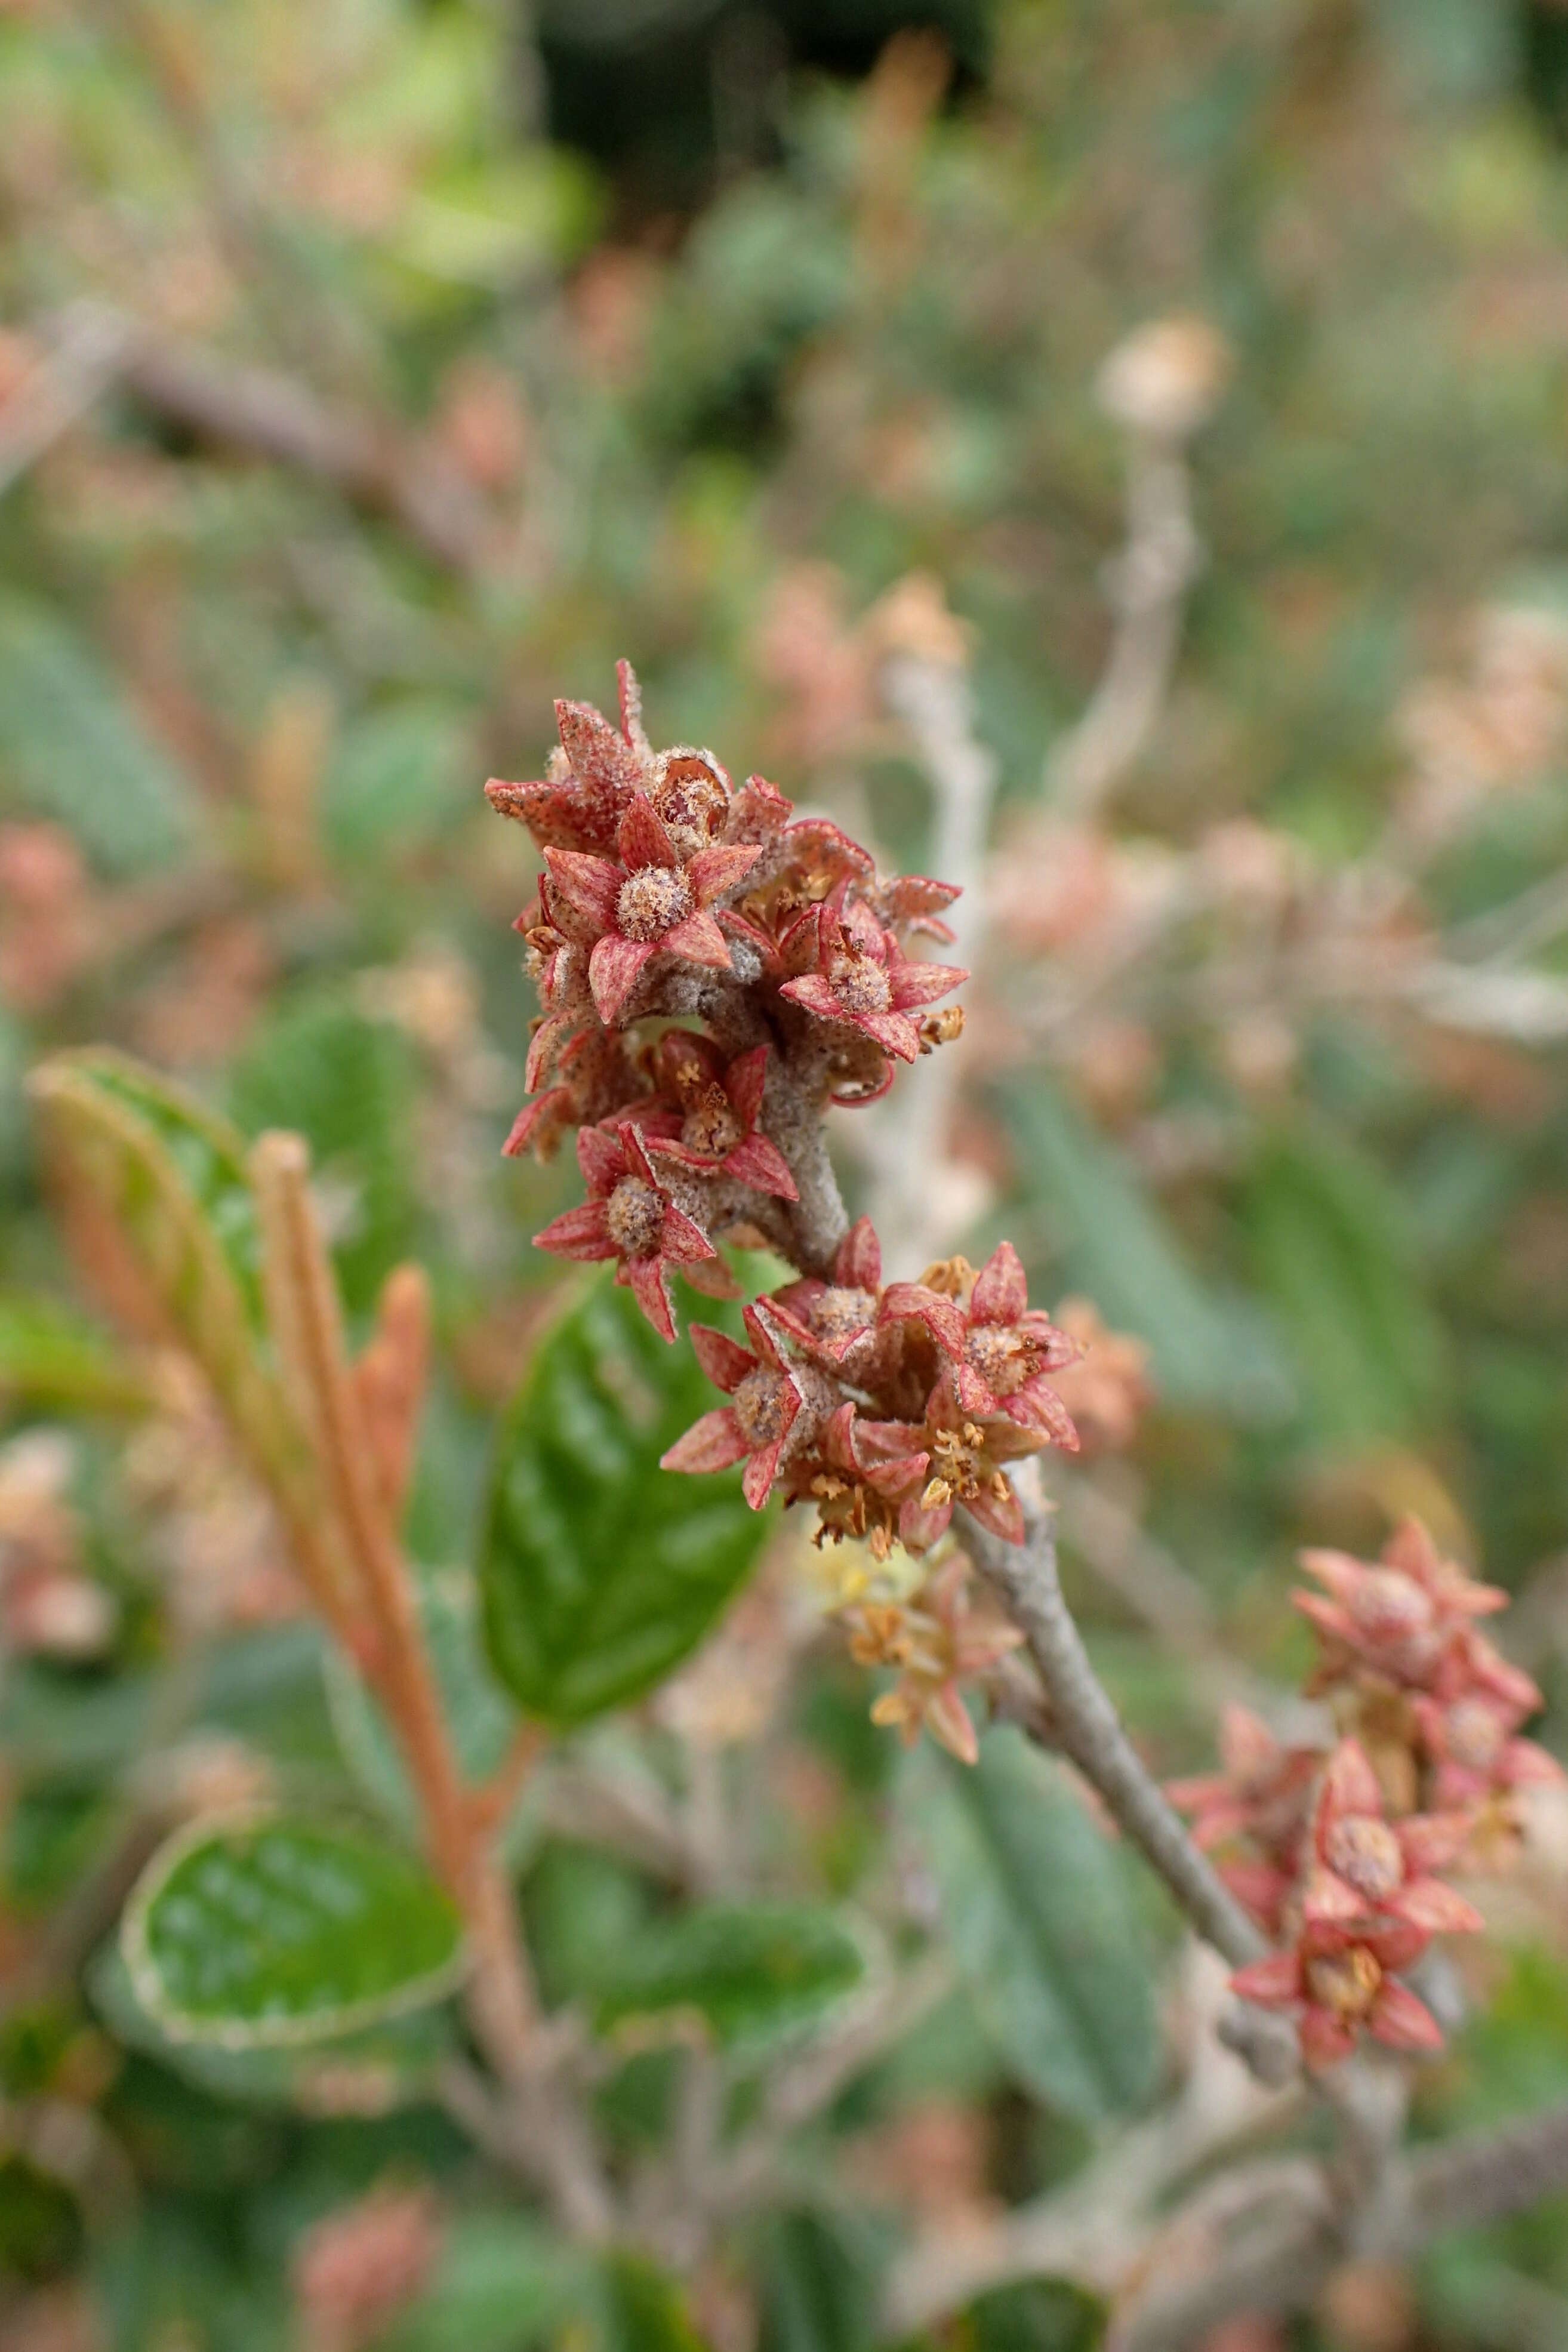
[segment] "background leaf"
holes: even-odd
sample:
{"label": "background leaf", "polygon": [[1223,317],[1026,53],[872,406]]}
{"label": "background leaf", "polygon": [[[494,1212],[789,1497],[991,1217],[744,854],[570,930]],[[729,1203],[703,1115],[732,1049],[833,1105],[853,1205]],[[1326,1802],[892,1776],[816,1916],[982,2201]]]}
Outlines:
{"label": "background leaf", "polygon": [[1147,1948],[1124,1874],[1126,1859],[1094,1824],[1057,1769],[1009,1727],[988,1733],[975,1768],[961,1767],[927,1747],[912,1751],[902,1788],[906,1818],[926,1853],[939,1889],[946,1931],[982,2019],[1021,2082],[1056,2109],[1091,2123],[1139,2107],[1150,2097],[1158,2077],[1159,2042]]}
{"label": "background leaf", "polygon": [[601,2028],[630,2017],[695,2011],[722,2041],[735,2042],[766,2039],[805,2024],[856,1985],[864,1967],[854,1938],[828,1912],[798,1903],[713,1904],[643,1927],[605,1953],[598,1977],[596,2015]]}
{"label": "background leaf", "polygon": [[770,1523],[744,1504],[736,1473],[685,1477],[659,1471],[660,1454],[713,1403],[715,1393],[686,1346],[667,1347],[648,1327],[627,1291],[601,1281],[582,1294],[543,1340],[500,1428],[482,1539],[481,1573],[489,1656],[525,1713],[563,1725],[583,1721],[646,1692],[697,1645],[754,1563]]}
{"label": "background leaf", "polygon": [[128,1909],[123,1932],[125,1956],[138,2000],[169,2031],[244,2050],[336,2037],[442,1997],[455,1983],[462,1943],[458,1915],[450,1898],[418,1861],[350,1829],[270,1815],[247,1817],[226,1826],[202,1825],[173,1839],[151,1864]]}

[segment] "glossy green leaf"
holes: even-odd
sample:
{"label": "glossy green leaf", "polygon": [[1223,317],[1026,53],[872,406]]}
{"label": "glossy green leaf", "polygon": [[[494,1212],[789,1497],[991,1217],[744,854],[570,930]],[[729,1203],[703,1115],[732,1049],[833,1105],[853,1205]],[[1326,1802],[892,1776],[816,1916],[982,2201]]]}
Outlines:
{"label": "glossy green leaf", "polygon": [[440,1999],[454,1987],[461,1967],[461,1926],[455,1905],[420,1862],[351,1828],[254,1813],[220,1825],[201,1824],[171,1841],[150,1865],[125,1915],[123,1949],[138,2000],[167,2032],[237,2049],[279,2047],[340,2036]]}
{"label": "glossy green leaf", "polygon": [[633,2016],[695,2011],[723,2042],[737,2042],[767,2038],[809,2022],[854,1987],[863,1972],[863,1957],[855,1940],[830,1913],[799,1903],[713,1904],[646,1927],[605,1956],[598,1977],[596,2014],[602,2028]]}
{"label": "glossy green leaf", "polygon": [[123,1953],[117,1943],[100,1949],[87,1971],[87,1989],[97,2013],[120,2044],[153,2059],[200,2090],[245,2106],[316,2115],[379,2116],[433,2099],[437,2071],[455,2052],[455,2029],[447,2011],[434,2006],[306,2047],[226,2046],[167,2029],[140,2000]]}
{"label": "glossy green leaf", "polygon": [[1060,2111],[1092,2122],[1144,2105],[1158,2080],[1159,2042],[1147,1954],[1121,1853],[1091,1819],[1060,1771],[1012,1729],[998,1729],[983,1739],[978,1765],[967,1769],[926,1748],[912,1752],[904,1787],[906,1818],[928,1857],[939,1890],[946,1931],[980,2017],[1020,2081]]}
{"label": "glossy green leaf", "polygon": [[769,1522],[746,1507],[736,1473],[691,1477],[661,1472],[659,1457],[716,1399],[686,1345],[667,1346],[650,1329],[628,1293],[602,1281],[585,1291],[547,1336],[501,1425],[486,1510],[480,1560],[487,1638],[495,1668],[527,1714],[568,1726],[643,1696],[696,1647],[754,1564]]}

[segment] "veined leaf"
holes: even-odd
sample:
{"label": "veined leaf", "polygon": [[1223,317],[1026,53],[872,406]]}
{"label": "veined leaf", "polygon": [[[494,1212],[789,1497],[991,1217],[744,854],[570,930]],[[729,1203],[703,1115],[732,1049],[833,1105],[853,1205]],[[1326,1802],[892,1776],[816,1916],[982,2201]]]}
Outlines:
{"label": "veined leaf", "polygon": [[277,2048],[337,2038],[437,2000],[453,1989],[462,1969],[462,1929],[455,1904],[420,1862],[351,1828],[252,1812],[223,1823],[201,1822],[170,1841],[150,1864],[126,1912],[121,1945],[138,2001],[168,2033],[237,2050]]}
{"label": "veined leaf", "polygon": [[1009,1728],[987,1735],[975,1768],[958,1766],[926,1748],[911,1752],[904,1785],[908,1821],[924,1844],[940,1891],[947,1933],[980,2016],[1020,2080],[1055,2108],[1091,2122],[1142,2105],[1155,2086],[1160,2052],[1148,1960],[1120,1853],[1092,1822],[1057,1769]]}
{"label": "veined leaf", "polygon": [[668,1348],[647,1326],[628,1292],[601,1282],[583,1293],[544,1339],[500,1430],[482,1541],[481,1573],[489,1654],[497,1673],[528,1714],[562,1725],[578,1723],[643,1696],[695,1648],[754,1563],[768,1521],[747,1508],[735,1473],[687,1477],[661,1472],[659,1457],[714,1402],[714,1392],[687,1347]]}
{"label": "veined leaf", "polygon": [[800,2027],[853,1988],[863,1971],[862,1955],[854,1939],[829,1912],[803,1904],[757,1903],[707,1906],[642,1928],[604,1957],[597,1979],[596,2021],[606,2028],[632,2016],[695,2012],[726,2042],[756,2042]]}

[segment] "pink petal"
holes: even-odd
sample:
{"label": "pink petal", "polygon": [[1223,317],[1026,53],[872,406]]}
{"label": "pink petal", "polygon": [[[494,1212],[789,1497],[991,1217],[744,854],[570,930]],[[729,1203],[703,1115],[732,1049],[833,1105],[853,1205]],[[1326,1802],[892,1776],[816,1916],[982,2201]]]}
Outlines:
{"label": "pink petal", "polygon": [[1353,1886],[1328,1869],[1315,1870],[1308,1881],[1302,1899],[1302,1915],[1309,1926],[1317,1927],[1345,1923],[1361,1917],[1370,1909],[1366,1901]]}
{"label": "pink petal", "polygon": [[755,1127],[761,1110],[769,1050],[766,1045],[759,1045],[729,1064],[724,1078],[725,1089],[736,1112],[748,1129]]}
{"label": "pink petal", "polygon": [[528,1092],[536,1092],[541,1087],[566,1034],[570,1033],[575,1016],[562,1013],[551,1016],[541,1022],[530,1043],[525,1071],[525,1084]]}
{"label": "pink petal", "polygon": [[769,1139],[759,1132],[752,1132],[725,1158],[725,1172],[765,1192],[792,1202],[799,1199],[799,1189],[782,1155]]}
{"label": "pink petal", "polygon": [[891,1089],[894,1076],[891,1064],[883,1060],[881,1066],[881,1075],[876,1082],[852,1092],[834,1092],[830,1098],[837,1107],[862,1108],[881,1099]]}
{"label": "pink petal", "polygon": [[964,1359],[967,1333],[966,1317],[954,1300],[921,1284],[904,1282],[889,1286],[884,1295],[880,1320],[886,1321],[913,1317],[922,1321],[946,1354],[957,1362]]}
{"label": "pink petal", "polygon": [[634,750],[647,749],[647,740],[643,723],[641,689],[632,662],[623,658],[617,661],[618,703],[622,734]]}
{"label": "pink petal", "polygon": [[698,905],[706,907],[736,886],[750,873],[762,853],[760,845],[719,845],[696,852],[685,865],[685,877]]}
{"label": "pink petal", "polygon": [[1343,1739],[1332,1754],[1324,1773],[1322,1801],[1326,1816],[1331,1819],[1345,1814],[1382,1815],[1385,1807],[1377,1777],[1363,1748],[1353,1738]]}
{"label": "pink petal", "polygon": [[729,950],[723,933],[712,914],[699,908],[665,934],[660,944],[667,950],[702,966],[716,969],[730,969]]}
{"label": "pink petal", "polygon": [[744,821],[760,824],[770,833],[778,831],[787,821],[794,805],[760,774],[754,773],[748,776],[737,797],[737,809]]}
{"label": "pink petal", "polygon": [[1303,2058],[1309,2066],[1320,2069],[1341,2063],[1354,2053],[1355,2042],[1354,2032],[1326,2010],[1313,2005],[1307,2010],[1301,2025],[1301,2043]]}
{"label": "pink petal", "polygon": [[750,1449],[732,1407],[715,1409],[698,1421],[661,1457],[661,1467],[672,1471],[694,1474],[721,1471],[747,1456]]}
{"label": "pink petal", "polygon": [[655,950],[652,944],[631,940],[609,932],[596,942],[590,961],[590,983],[597,1011],[607,1025],[613,1025]]}
{"label": "pink petal", "polygon": [[757,1358],[727,1334],[709,1327],[695,1324],[690,1327],[689,1339],[702,1370],[716,1387],[730,1394],[757,1365]]}
{"label": "pink petal", "polygon": [[933,1003],[967,981],[970,975],[967,970],[925,962],[900,961],[890,972],[893,1005],[896,1011]]}
{"label": "pink petal", "polygon": [[1067,1407],[1041,1375],[1026,1382],[1004,1402],[1007,1412],[1019,1425],[1048,1434],[1052,1442],[1063,1452],[1074,1453],[1080,1450],[1082,1440]]}
{"label": "pink petal", "polygon": [[604,930],[614,925],[620,890],[626,877],[623,869],[612,861],[587,853],[549,846],[542,853],[551,886],[560,898]]}
{"label": "pink petal", "polygon": [[1009,1486],[1004,1497],[984,1489],[973,1499],[966,1502],[966,1507],[976,1521],[1008,1542],[1022,1544],[1025,1534],[1023,1512],[1017,1496]]}
{"label": "pink petal", "polygon": [[920,1044],[919,1029],[906,1015],[895,1010],[856,1017],[841,1014],[841,1018],[852,1018],[853,1024],[887,1051],[908,1063],[918,1058]]}
{"label": "pink petal", "polygon": [[646,1147],[651,1158],[683,1167],[712,1173],[724,1164],[716,1154],[699,1151],[681,1141],[677,1136],[664,1136],[655,1133],[648,1135]]}
{"label": "pink petal", "polygon": [[997,1415],[1003,1411],[1002,1403],[981,1374],[973,1367],[965,1362],[959,1362],[951,1368],[950,1384],[959,1405],[966,1414],[982,1418]]}
{"label": "pink petal", "polygon": [[924,1717],[928,1730],[958,1760],[971,1767],[978,1762],[978,1744],[974,1726],[956,1686],[951,1680],[940,1685],[926,1700]]}
{"label": "pink petal", "polygon": [[1567,1776],[1558,1760],[1536,1742],[1517,1738],[1508,1743],[1500,1760],[1499,1773],[1505,1786],[1562,1786]]}
{"label": "pink petal", "polygon": [[1469,1839],[1472,1825],[1467,1814],[1453,1812],[1439,1812],[1427,1815],[1408,1817],[1396,1824],[1396,1834],[1408,1868],[1414,1876],[1425,1876],[1451,1865],[1463,1852]]}
{"label": "pink petal", "polygon": [[1356,1940],[1364,1944],[1385,1970],[1396,1971],[1408,1968],[1427,1948],[1431,1937],[1408,1921],[1393,1920],[1358,1937]]}
{"label": "pink petal", "polygon": [[528,1149],[535,1130],[549,1113],[570,1104],[570,1090],[563,1086],[549,1090],[523,1107],[518,1112],[502,1149],[503,1156],[519,1158]]}
{"label": "pink petal", "polygon": [[574,775],[600,799],[614,798],[636,789],[643,778],[642,764],[624,738],[592,705],[558,698],[555,707],[559,733]]}
{"label": "pink petal", "polygon": [[951,1522],[953,1507],[951,1501],[931,1508],[923,1508],[917,1499],[912,1499],[902,1505],[899,1519],[899,1538],[906,1549],[917,1554],[930,1548],[946,1529]]}
{"label": "pink petal", "polygon": [[750,1457],[743,1475],[742,1491],[746,1501],[753,1510],[760,1510],[767,1501],[779,1469],[785,1438],[781,1437]]}
{"label": "pink petal", "polygon": [[821,1018],[845,1024],[850,1018],[822,975],[815,971],[784,983],[779,992],[781,996]]}
{"label": "pink petal", "polygon": [[1281,2006],[1299,1999],[1301,1994],[1301,1968],[1295,1951],[1280,1951],[1245,1967],[1231,1975],[1228,1987],[1240,1997],[1261,2006]]}
{"label": "pink petal", "polygon": [[627,1155],[619,1132],[594,1125],[580,1129],[576,1146],[579,1166],[590,1190],[596,1197],[605,1197],[629,1172]]}
{"label": "pink petal", "polygon": [[708,1260],[681,1262],[682,1278],[700,1295],[718,1300],[731,1300],[743,1296],[741,1286],[737,1282],[721,1256],[716,1253]]}
{"label": "pink petal", "polygon": [[1022,1263],[1011,1242],[1002,1241],[976,1277],[971,1303],[971,1315],[977,1324],[1015,1324],[1028,1310],[1028,1281]]}
{"label": "pink petal", "polygon": [[839,1286],[875,1292],[881,1286],[882,1269],[881,1246],[870,1217],[862,1216],[856,1220],[839,1245],[835,1257],[834,1271]]}
{"label": "pink petal", "polygon": [[1386,1908],[1395,1916],[1428,1933],[1479,1932],[1486,1925],[1483,1916],[1464,1897],[1439,1879],[1429,1877],[1411,1881],[1390,1900]]}
{"label": "pink petal", "polygon": [[657,1254],[677,1264],[694,1263],[716,1256],[716,1247],[703,1229],[681,1211],[671,1204],[665,1211],[661,1230]]}
{"label": "pink petal", "polygon": [[618,827],[617,845],[622,865],[630,871],[651,866],[672,867],[679,863],[667,830],[643,792],[635,793]]}
{"label": "pink petal", "polygon": [[676,1335],[664,1262],[661,1257],[651,1256],[625,1262],[620,1271],[634,1297],[646,1319],[661,1337],[671,1343]]}
{"label": "pink petal", "polygon": [[1441,2049],[1444,2039],[1440,2027],[1429,2010],[1409,1988],[1389,1978],[1381,1986],[1367,2020],[1368,2030],[1377,2040],[1393,2048],[1412,2051]]}
{"label": "pink petal", "polygon": [[604,1204],[598,1201],[586,1202],[558,1216],[536,1236],[534,1245],[551,1254],[580,1261],[593,1261],[613,1257],[618,1254],[606,1227]]}

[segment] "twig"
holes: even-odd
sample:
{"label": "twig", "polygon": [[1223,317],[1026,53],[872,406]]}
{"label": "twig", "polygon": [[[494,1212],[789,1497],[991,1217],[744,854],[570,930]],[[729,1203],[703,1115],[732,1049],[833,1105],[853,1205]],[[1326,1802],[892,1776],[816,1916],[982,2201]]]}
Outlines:
{"label": "twig", "polygon": [[0,410],[0,493],[15,480],[92,406],[121,365],[125,341],[124,324],[113,315],[89,302],[69,306],[57,319],[48,344]]}
{"label": "twig", "polygon": [[983,1574],[1005,1601],[1041,1675],[1061,1747],[1165,1882],[1201,1935],[1238,1969],[1260,1958],[1269,1948],[1262,1935],[1190,1840],[1181,1822],[1138,1757],[1088,1657],[1059,1583],[1052,1521],[1039,1501],[1025,1498],[1026,1538],[1019,1546],[1000,1540],[971,1519],[966,1539]]}

